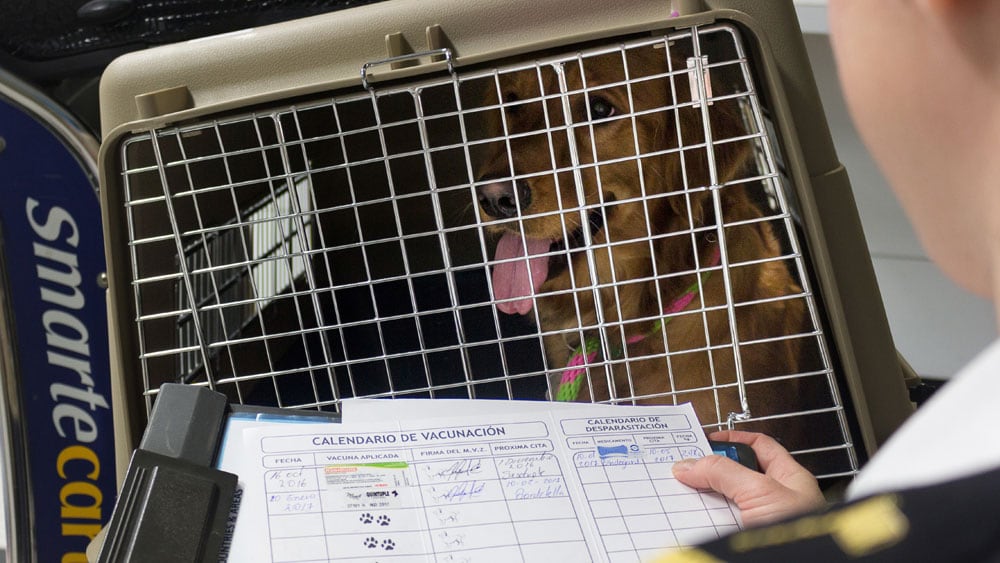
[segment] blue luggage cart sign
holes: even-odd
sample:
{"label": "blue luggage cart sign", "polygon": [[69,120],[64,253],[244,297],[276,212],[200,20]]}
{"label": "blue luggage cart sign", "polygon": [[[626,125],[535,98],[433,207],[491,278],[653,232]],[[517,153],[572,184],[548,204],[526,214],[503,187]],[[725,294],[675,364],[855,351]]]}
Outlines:
{"label": "blue luggage cart sign", "polygon": [[5,375],[18,378],[21,394],[22,416],[28,456],[36,560],[69,563],[86,561],[83,551],[111,514],[116,495],[106,303],[105,293],[97,278],[106,269],[99,205],[88,177],[70,150],[40,122],[0,98],[0,135],[7,141],[0,155],[0,215],[6,276],[13,312],[16,373]]}

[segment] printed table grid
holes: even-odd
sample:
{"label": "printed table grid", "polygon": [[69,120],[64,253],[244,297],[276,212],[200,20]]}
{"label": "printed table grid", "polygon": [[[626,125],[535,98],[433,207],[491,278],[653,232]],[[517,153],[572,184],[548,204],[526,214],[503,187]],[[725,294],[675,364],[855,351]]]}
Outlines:
{"label": "printed table grid", "polygon": [[468,424],[462,417],[435,419],[431,426],[385,424],[365,427],[312,425],[257,430],[245,442],[256,451],[257,482],[244,498],[265,514],[254,534],[271,542],[263,553],[282,563],[325,561],[443,562],[524,561],[548,563],[553,560],[635,562],[735,530],[740,518],[725,498],[686,488],[673,479],[671,468],[677,460],[703,456],[710,447],[694,422],[690,406],[634,411],[635,416],[602,416],[607,407],[590,407],[594,415],[536,417],[526,412]]}
{"label": "printed table grid", "polygon": [[521,453],[499,456],[493,454],[488,444],[464,444],[462,449],[479,453],[417,461],[414,449],[397,449],[410,460],[400,476],[406,484],[392,490],[399,496],[386,496],[382,507],[349,507],[343,502],[342,493],[325,483],[324,466],[317,457],[302,456],[312,467],[281,468],[265,471],[265,488],[273,561],[285,562],[320,560],[338,561],[369,560],[373,557],[395,561],[463,561],[463,554],[486,556],[495,559],[545,562],[571,554],[574,561],[591,560],[584,534],[557,457],[551,454],[551,442],[537,440],[541,453]]}
{"label": "printed table grid", "polygon": [[641,447],[638,437],[632,435],[602,436],[602,442],[614,447],[580,449],[573,455],[574,465],[603,546],[613,562],[623,561],[635,562],[673,548],[694,544],[735,531],[738,527],[736,517],[724,499],[715,494],[693,491],[675,480],[671,471],[673,463],[682,459],[700,457],[705,453],[698,446],[684,445]]}

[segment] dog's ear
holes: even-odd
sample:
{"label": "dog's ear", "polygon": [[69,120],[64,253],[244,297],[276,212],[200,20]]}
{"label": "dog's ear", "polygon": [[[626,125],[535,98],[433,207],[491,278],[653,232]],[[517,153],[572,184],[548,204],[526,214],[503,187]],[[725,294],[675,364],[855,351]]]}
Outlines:
{"label": "dog's ear", "polygon": [[[684,226],[670,230],[677,230],[697,228],[705,225],[706,207],[711,205],[711,194],[706,191],[685,194],[679,190],[668,197],[668,202],[673,215],[679,218],[679,224]],[[690,222],[688,221],[689,215],[690,211]]]}
{"label": "dog's ear", "polygon": [[[666,127],[667,147],[677,151],[667,155],[664,172],[670,186],[671,193],[668,200],[673,213],[683,219],[686,228],[696,228],[705,224],[707,206],[711,205],[711,194],[707,189],[711,183],[710,165],[704,144],[704,135],[703,122],[700,108],[688,106],[669,112]],[[680,120],[679,128],[674,120]]]}
{"label": "dog's ear", "polygon": [[[725,184],[743,175],[751,162],[750,142],[740,139],[749,137],[738,98],[714,99],[706,105],[689,103],[693,100],[690,73],[682,73],[675,77],[673,89],[678,105],[676,111],[668,112],[668,147],[680,149],[680,157],[671,159],[667,167],[678,167],[668,171],[668,177],[677,180],[677,190],[690,190],[689,197],[670,196],[671,205],[676,213],[687,216],[689,206],[694,228],[712,222],[714,208],[708,188],[714,183]],[[719,82],[721,73],[716,72],[709,77],[712,82],[710,90],[716,97],[732,89]],[[712,142],[705,143],[705,121],[707,117]],[[682,60],[673,60],[673,68],[686,68],[686,62]],[[682,138],[676,138],[678,130]]]}

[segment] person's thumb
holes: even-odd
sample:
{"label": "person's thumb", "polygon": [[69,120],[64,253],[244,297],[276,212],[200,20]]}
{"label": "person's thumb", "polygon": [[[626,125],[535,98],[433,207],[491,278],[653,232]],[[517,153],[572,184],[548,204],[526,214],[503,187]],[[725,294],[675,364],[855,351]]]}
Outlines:
{"label": "person's thumb", "polygon": [[[709,455],[696,460],[686,460],[673,464],[673,474],[679,482],[697,489],[711,489],[729,498],[741,511],[743,521],[746,526],[754,526],[769,523],[796,514],[820,508],[824,502],[823,495],[815,483],[815,479],[809,476],[812,482],[794,489],[768,476],[749,469],[723,456]],[[808,475],[803,468],[803,474]]]}
{"label": "person's thumb", "polygon": [[766,485],[769,479],[763,475],[748,468],[726,457],[717,455],[709,455],[698,459],[688,459],[675,463],[672,470],[675,478],[682,483],[697,489],[711,489],[718,492],[731,499],[736,499],[738,495],[746,495],[748,491],[752,491]]}

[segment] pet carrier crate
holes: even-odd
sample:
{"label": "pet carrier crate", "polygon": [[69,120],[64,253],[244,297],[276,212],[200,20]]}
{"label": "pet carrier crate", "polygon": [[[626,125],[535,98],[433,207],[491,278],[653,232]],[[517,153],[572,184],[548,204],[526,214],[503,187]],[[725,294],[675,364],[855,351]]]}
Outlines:
{"label": "pet carrier crate", "polygon": [[110,66],[102,81],[102,194],[123,436],[132,445],[163,382],[206,385],[243,404],[333,410],[347,397],[570,399],[633,404],[695,400],[705,426],[765,427],[780,436],[802,462],[829,477],[851,474],[910,412],[902,371],[891,340],[847,178],[833,150],[791,2],[645,0],[629,2],[391,0],[332,14],[127,55]]}

